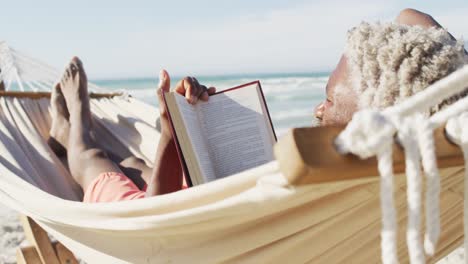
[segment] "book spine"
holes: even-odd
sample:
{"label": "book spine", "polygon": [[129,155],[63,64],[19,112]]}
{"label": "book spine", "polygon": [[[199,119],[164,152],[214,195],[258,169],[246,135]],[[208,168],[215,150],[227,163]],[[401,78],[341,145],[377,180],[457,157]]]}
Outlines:
{"label": "book spine", "polygon": [[168,117],[170,125],[170,130],[174,140],[178,157],[179,157],[180,162],[183,169],[183,173],[188,187],[192,187],[193,186],[184,157],[182,153],[182,151],[174,126],[173,122],[173,118],[171,117],[171,113],[168,106],[168,102],[166,96],[170,94],[171,93],[163,93],[163,99]]}

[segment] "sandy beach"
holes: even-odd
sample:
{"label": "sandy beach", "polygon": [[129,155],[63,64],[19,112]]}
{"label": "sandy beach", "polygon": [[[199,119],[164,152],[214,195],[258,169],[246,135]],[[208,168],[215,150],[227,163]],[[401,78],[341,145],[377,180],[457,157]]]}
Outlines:
{"label": "sandy beach", "polygon": [[5,264],[16,263],[16,248],[20,245],[27,245],[21,224],[19,223],[18,214],[1,204],[0,205],[0,227],[0,263]]}

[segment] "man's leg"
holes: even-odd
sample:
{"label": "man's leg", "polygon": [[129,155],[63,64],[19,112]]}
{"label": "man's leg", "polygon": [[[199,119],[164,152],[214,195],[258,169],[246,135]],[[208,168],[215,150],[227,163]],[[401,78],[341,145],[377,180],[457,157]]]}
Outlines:
{"label": "man's leg", "polygon": [[[52,122],[50,132],[50,137],[48,140],[49,145],[58,157],[67,163],[67,150],[70,128],[70,121],[69,123],[70,114],[61,88],[61,84],[57,84],[52,88],[51,98]],[[123,159],[114,154],[109,153],[109,157],[114,163],[118,165],[121,170],[126,175],[142,190],[147,184],[147,182],[151,176],[152,169],[146,165],[144,161],[135,157],[130,157]]]}
{"label": "man's leg", "polygon": [[110,172],[122,173],[118,165],[109,159],[106,153],[97,147],[91,133],[92,129],[92,123],[88,93],[87,88],[87,78],[80,60],[75,57],[71,61],[64,74],[60,83],[61,89],[65,99],[68,110],[70,114],[69,119],[69,136],[66,147],[70,171],[72,175],[85,191],[92,182],[96,178],[103,173]]}
{"label": "man's leg", "polygon": [[146,163],[141,159],[132,156],[125,159],[119,163],[119,166],[126,176],[132,180],[139,189],[142,189],[147,186],[152,174],[152,168],[146,165]]}
{"label": "man's leg", "polygon": [[60,84],[56,84],[52,89],[51,97],[50,101],[51,107],[51,115],[52,119],[50,132],[50,136],[48,140],[48,143],[51,148],[58,157],[63,158],[66,154],[68,142],[69,129],[70,125],[68,119],[69,121],[69,114],[64,97],[61,90]]}

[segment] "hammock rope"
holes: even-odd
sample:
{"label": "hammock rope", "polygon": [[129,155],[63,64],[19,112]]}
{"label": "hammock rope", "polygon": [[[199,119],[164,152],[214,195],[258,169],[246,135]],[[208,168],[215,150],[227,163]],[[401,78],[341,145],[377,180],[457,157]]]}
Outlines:
{"label": "hammock rope", "polygon": [[422,206],[421,201],[422,183],[420,167],[420,152],[419,154],[415,128],[411,125],[417,118],[412,116],[404,119],[401,123],[398,132],[398,138],[404,148],[407,180],[407,201],[408,207],[407,240],[408,250],[410,258],[410,262],[419,264],[424,263],[424,257],[423,246],[420,238],[421,214]]}
{"label": "hammock rope", "polygon": [[422,161],[422,165],[425,177],[426,177],[426,195],[425,197],[426,213],[425,217],[426,221],[426,230],[424,242],[424,246],[426,254],[433,256],[436,250],[436,245],[440,235],[440,188],[440,174],[437,165],[437,158],[435,153],[434,132],[434,127],[428,118],[419,118],[412,123],[417,124],[416,129],[419,151]]}
{"label": "hammock rope", "polygon": [[[21,91],[26,91],[31,90],[35,92],[39,90],[46,91],[50,91],[51,87],[59,80],[61,73],[47,64],[22,53],[8,46],[6,42],[0,42],[0,67],[1,71],[0,76],[0,80],[7,82],[6,91],[13,90],[12,84],[16,83]],[[89,92],[104,93],[108,93],[112,91],[98,86],[92,83],[88,83]]]}
{"label": "hammock rope", "polygon": [[[464,160],[465,164],[468,164],[468,114],[466,112],[456,117],[452,118],[447,122],[446,129],[447,135],[451,141],[455,143],[460,146],[463,152]],[[464,233],[467,234],[468,232],[468,192],[465,191],[464,196]],[[468,255],[468,236],[464,235],[464,252],[466,257]],[[464,189],[468,191],[468,170],[465,169]],[[467,261],[465,256],[465,264]]]}
{"label": "hammock rope", "polygon": [[338,152],[343,154],[351,152],[363,159],[369,158],[373,156],[377,156],[379,174],[381,179],[380,184],[380,194],[382,213],[382,223],[381,240],[382,262],[385,264],[391,264],[398,263],[397,250],[397,224],[393,193],[393,184],[394,178],[392,153],[393,134],[397,130],[393,122],[383,113],[369,109],[365,109],[354,114],[352,120],[337,138],[335,142]]}

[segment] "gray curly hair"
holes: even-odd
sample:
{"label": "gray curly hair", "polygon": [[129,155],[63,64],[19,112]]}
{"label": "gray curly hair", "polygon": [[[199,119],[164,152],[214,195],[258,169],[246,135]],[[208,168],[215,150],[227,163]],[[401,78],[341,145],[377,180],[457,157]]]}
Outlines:
{"label": "gray curly hair", "polygon": [[[347,59],[351,85],[358,96],[358,108],[372,108],[381,109],[398,103],[432,84],[460,68],[468,62],[464,49],[463,41],[457,41],[444,29],[433,28],[427,29],[417,26],[410,26],[391,23],[362,23],[348,32],[348,39],[345,52]],[[437,106],[433,108],[431,112],[436,111],[466,95],[467,91],[444,100]]]}

